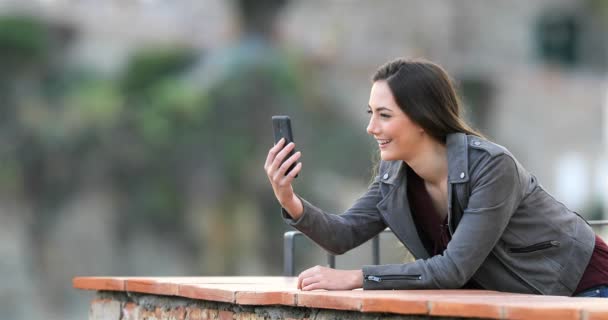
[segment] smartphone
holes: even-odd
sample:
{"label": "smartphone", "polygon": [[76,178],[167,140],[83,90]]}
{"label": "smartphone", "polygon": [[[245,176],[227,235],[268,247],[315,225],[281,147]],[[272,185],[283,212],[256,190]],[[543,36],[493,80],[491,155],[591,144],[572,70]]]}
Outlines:
{"label": "smartphone", "polygon": [[[275,146],[281,138],[285,138],[284,146],[294,141],[293,138],[293,134],[291,125],[291,121],[289,116],[279,115],[275,115],[277,116],[272,116],[272,121],[274,138]],[[295,167],[297,163],[293,163],[287,170],[285,176]],[[292,150],[285,158],[285,160],[295,154],[295,150]]]}

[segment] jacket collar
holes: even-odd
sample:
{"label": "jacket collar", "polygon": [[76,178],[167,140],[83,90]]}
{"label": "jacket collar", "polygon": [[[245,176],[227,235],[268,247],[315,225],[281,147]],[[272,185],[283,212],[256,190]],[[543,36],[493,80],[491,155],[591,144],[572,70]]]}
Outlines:
{"label": "jacket collar", "polygon": [[[446,139],[446,143],[448,163],[448,183],[464,183],[469,181],[468,160],[468,142],[467,135],[463,133],[452,133],[447,135]],[[400,183],[405,176],[407,169],[407,164],[403,161],[391,161],[385,170],[379,173],[382,182],[393,185]]]}
{"label": "jacket collar", "polygon": [[398,185],[406,175],[407,165],[404,161],[391,161],[386,169],[381,172],[381,181],[388,184],[394,185]]}
{"label": "jacket collar", "polygon": [[448,183],[464,183],[469,181],[468,150],[468,142],[467,135],[463,133],[452,133],[447,135],[446,141],[448,164]]}

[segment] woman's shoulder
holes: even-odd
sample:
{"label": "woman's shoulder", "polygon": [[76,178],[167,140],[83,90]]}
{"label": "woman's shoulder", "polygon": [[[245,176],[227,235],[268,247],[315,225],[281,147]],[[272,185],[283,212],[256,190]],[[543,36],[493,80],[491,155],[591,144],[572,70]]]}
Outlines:
{"label": "woman's shoulder", "polygon": [[491,174],[507,175],[512,173],[519,175],[521,181],[527,181],[529,173],[517,160],[506,147],[481,137],[471,135],[467,135],[467,145],[468,153],[467,162],[468,160],[469,174],[472,179],[478,178],[484,175]]}
{"label": "woman's shoulder", "polygon": [[518,161],[514,155],[505,147],[497,143],[478,136],[467,135],[467,146],[468,154],[467,159],[470,176],[479,176],[479,174],[483,172],[487,173],[491,171],[504,173],[509,172],[518,172],[525,175],[527,172],[523,166]]}
{"label": "woman's shoulder", "polygon": [[495,157],[501,155],[508,155],[509,157],[513,157],[510,151],[505,147],[499,144],[481,137],[476,136],[472,135],[467,135],[467,143],[469,150],[477,150],[481,152],[486,154],[491,157]]}

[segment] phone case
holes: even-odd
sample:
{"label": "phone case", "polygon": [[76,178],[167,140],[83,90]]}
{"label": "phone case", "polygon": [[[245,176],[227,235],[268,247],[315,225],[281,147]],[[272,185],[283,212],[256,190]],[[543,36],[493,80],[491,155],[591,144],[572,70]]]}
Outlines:
{"label": "phone case", "polygon": [[[291,121],[289,116],[280,115],[278,116],[272,116],[273,132],[275,145],[282,137],[286,140],[284,146],[293,141],[293,134],[291,125]],[[287,159],[296,153],[293,149],[286,157],[285,159]],[[286,175],[294,168],[297,163],[295,163],[286,171]]]}

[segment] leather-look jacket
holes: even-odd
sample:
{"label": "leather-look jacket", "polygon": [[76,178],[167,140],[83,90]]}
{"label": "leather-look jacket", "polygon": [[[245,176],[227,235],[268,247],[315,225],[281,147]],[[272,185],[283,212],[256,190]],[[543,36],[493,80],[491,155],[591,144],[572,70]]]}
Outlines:
{"label": "leather-look jacket", "polygon": [[471,279],[486,289],[509,292],[570,296],[576,288],[590,259],[595,243],[595,234],[586,221],[547,193],[534,176],[524,169],[504,147],[475,136],[456,133],[447,136],[446,143],[448,162],[448,226],[452,238],[443,254],[431,257],[425,248],[414,224],[407,197],[406,164],[402,161],[381,161],[378,174],[365,194],[357,200],[351,208],[341,215],[328,214],[303,199],[304,213],[296,222],[283,212],[284,219],[329,252],[339,254],[358,246],[389,227],[417,260],[406,264],[372,265],[363,267],[364,289],[441,289],[460,288]]}

